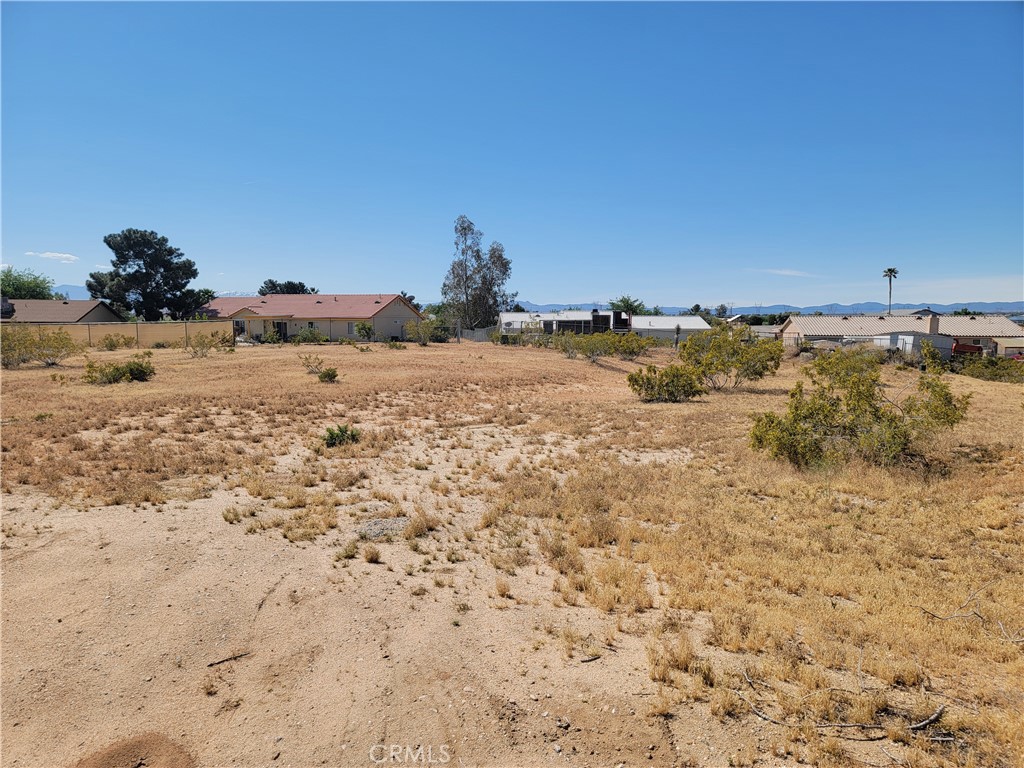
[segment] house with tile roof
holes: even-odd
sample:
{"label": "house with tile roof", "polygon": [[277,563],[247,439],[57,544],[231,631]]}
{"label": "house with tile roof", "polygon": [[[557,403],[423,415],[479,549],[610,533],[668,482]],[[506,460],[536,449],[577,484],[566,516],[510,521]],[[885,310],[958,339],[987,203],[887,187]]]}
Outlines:
{"label": "house with tile roof", "polygon": [[236,337],[243,334],[258,341],[273,330],[283,340],[306,329],[315,329],[332,341],[357,338],[356,325],[362,321],[371,324],[377,338],[400,340],[405,338],[404,325],[411,320],[419,320],[423,317],[408,300],[398,294],[270,294],[265,296],[243,297],[218,297],[200,309],[198,313],[212,319],[232,319]]}
{"label": "house with tile roof", "polygon": [[18,322],[69,324],[80,323],[125,322],[124,318],[104,301],[100,300],[21,299],[4,299],[4,310],[1,316],[3,321]]}
{"label": "house with tile roof", "polygon": [[875,337],[897,334],[916,334],[947,337],[952,344],[979,347],[991,354],[1000,354],[1000,346],[995,339],[1024,338],[1024,329],[1005,316],[995,315],[941,315],[930,313],[911,315],[792,315],[781,327],[782,340],[789,346],[798,346],[804,342],[823,341],[872,343]]}

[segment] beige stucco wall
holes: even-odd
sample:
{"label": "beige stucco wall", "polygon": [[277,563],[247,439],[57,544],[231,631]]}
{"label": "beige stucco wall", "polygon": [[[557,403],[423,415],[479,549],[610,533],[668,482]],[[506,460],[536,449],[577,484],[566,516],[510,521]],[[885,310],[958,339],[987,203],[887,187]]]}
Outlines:
{"label": "beige stucco wall", "polygon": [[92,347],[98,347],[107,335],[120,335],[135,339],[138,348],[152,348],[156,342],[185,346],[186,337],[190,338],[197,333],[209,334],[214,333],[227,334],[230,339],[232,332],[231,320],[213,320],[208,321],[134,323],[121,322],[113,323],[38,324],[34,323],[19,323],[18,325],[43,329],[47,331],[64,330],[76,341]]}
{"label": "beige stucco wall", "polygon": [[375,331],[378,335],[386,340],[392,337],[405,338],[404,326],[408,321],[419,319],[417,313],[401,300],[395,299],[373,318],[373,323]]}

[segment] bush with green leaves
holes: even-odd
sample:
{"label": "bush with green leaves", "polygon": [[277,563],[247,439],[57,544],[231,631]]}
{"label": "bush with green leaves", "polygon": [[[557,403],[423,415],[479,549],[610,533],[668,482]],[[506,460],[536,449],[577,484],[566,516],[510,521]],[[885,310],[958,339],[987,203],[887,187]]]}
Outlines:
{"label": "bush with green leaves", "polygon": [[102,337],[99,341],[98,346],[105,351],[114,351],[118,349],[122,349],[135,348],[138,344],[136,337],[123,334],[118,334],[108,334]]}
{"label": "bush with green leaves", "polygon": [[48,331],[39,327],[34,343],[33,358],[48,367],[59,365],[64,360],[83,351],[84,345],[74,341],[71,336],[66,330],[60,329],[53,331]]}
{"label": "bush with green leaves", "polygon": [[262,335],[261,342],[265,344],[281,344],[281,338],[276,328],[272,328]]}
{"label": "bush with green leaves", "polygon": [[385,343],[385,345],[388,349],[397,350],[403,350],[408,349],[406,345],[400,342],[392,340],[390,340]]}
{"label": "bush with green leaves", "polygon": [[670,365],[662,369],[650,365],[627,375],[627,383],[643,402],[682,402],[705,393],[692,368],[688,366]]}
{"label": "bush with green leaves", "polygon": [[679,358],[686,364],[692,366],[703,386],[712,391],[738,387],[746,382],[759,380],[770,374],[777,373],[783,357],[784,349],[782,341],[754,338],[748,326],[730,326],[724,324],[692,335],[679,346]]}
{"label": "bush with green leaves", "polygon": [[294,344],[323,344],[329,341],[328,337],[316,328],[311,328],[307,327],[302,329],[297,333],[289,337],[289,341]]}
{"label": "bush with green leaves", "polygon": [[338,376],[337,368],[329,367],[330,368],[325,368],[318,373],[318,380],[322,383],[336,383]]}
{"label": "bush with green leaves", "polygon": [[373,324],[365,321],[360,321],[355,324],[355,331],[358,337],[366,341],[373,341],[375,334]]}
{"label": "bush with green leaves", "polygon": [[34,359],[35,346],[36,340],[31,328],[17,323],[4,323],[0,330],[0,365],[6,369],[14,369]]}
{"label": "bush with green leaves", "polygon": [[214,332],[209,334],[201,333],[196,333],[191,335],[185,348],[186,353],[193,359],[199,359],[208,357],[209,353],[214,350],[231,346],[233,339],[228,334]]}
{"label": "bush with green leaves", "polygon": [[441,321],[436,319],[412,320],[405,323],[404,327],[405,337],[421,346],[426,346],[431,343],[446,343],[449,339],[447,330],[441,325]]}
{"label": "bush with green leaves", "polygon": [[959,371],[963,375],[983,380],[1010,383],[1024,383],[1024,361],[1003,357],[985,357],[978,355],[969,355]]}
{"label": "bush with green leaves", "polygon": [[965,417],[971,395],[954,396],[939,372],[932,368],[921,374],[917,383],[917,392],[898,401],[890,399],[882,382],[880,355],[870,349],[836,350],[818,358],[805,369],[814,388],[808,393],[800,380],[789,395],[786,414],[764,413],[755,415],[750,437],[752,446],[802,467],[845,461],[856,457],[876,465],[889,466],[908,460],[921,451],[925,438],[944,428],[951,429]]}
{"label": "bush with green leaves", "polygon": [[616,335],[615,352],[620,359],[631,361],[643,355],[650,349],[656,346],[656,340],[652,337],[643,337],[634,333],[628,333],[624,334]]}
{"label": "bush with green leaves", "polygon": [[333,427],[327,427],[325,434],[321,438],[327,447],[334,447],[358,442],[360,438],[360,431],[351,425],[346,424]]}
{"label": "bush with green leaves", "polygon": [[82,380],[87,383],[102,385],[133,381],[147,381],[155,375],[155,370],[150,360],[153,352],[148,351],[133,355],[128,361],[121,363],[97,363],[92,360],[87,360]]}

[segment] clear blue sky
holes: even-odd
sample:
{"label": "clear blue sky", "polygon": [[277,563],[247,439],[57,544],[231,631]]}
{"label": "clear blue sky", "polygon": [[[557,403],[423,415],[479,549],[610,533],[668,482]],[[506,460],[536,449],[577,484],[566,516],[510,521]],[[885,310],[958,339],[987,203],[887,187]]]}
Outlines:
{"label": "clear blue sky", "polygon": [[898,267],[894,302],[940,302],[1024,299],[1024,5],[1017,3],[500,4],[2,3],[2,260],[74,285],[111,260],[102,236],[130,227],[157,230],[195,261],[201,273],[194,287],[253,292],[265,278],[302,280],[326,293],[407,291],[434,300],[453,253],[453,220],[466,213],[490,240],[502,241],[513,264],[512,290],[534,303],[604,301],[623,292],[663,305],[886,301],[885,267]]}

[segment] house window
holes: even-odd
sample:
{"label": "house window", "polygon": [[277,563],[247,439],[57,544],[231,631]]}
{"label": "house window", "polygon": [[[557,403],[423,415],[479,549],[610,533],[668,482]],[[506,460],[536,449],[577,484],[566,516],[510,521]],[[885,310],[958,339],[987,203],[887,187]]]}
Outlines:
{"label": "house window", "polygon": [[315,323],[311,321],[309,321],[308,324],[308,328],[311,329],[315,329]]}
{"label": "house window", "polygon": [[981,345],[981,339],[973,339],[972,342],[973,345],[977,346]]}
{"label": "house window", "polygon": [[354,329],[355,323],[353,322],[348,322],[347,325],[347,331],[348,335],[353,335],[355,332],[355,327]]}

